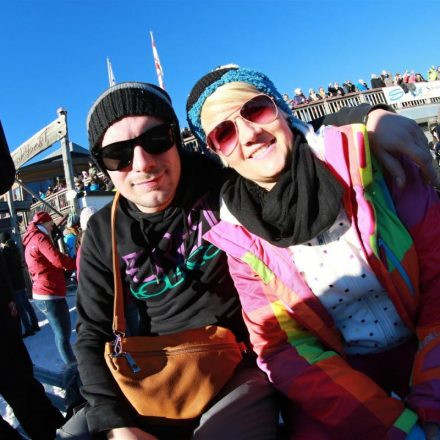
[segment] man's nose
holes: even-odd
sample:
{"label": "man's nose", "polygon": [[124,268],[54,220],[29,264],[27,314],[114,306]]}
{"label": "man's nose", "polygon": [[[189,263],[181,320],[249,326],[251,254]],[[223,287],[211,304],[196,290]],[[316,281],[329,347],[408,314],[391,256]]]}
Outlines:
{"label": "man's nose", "polygon": [[133,151],[133,155],[132,168],[135,171],[145,171],[152,168],[156,167],[156,156],[149,153],[143,148],[140,146],[136,146]]}

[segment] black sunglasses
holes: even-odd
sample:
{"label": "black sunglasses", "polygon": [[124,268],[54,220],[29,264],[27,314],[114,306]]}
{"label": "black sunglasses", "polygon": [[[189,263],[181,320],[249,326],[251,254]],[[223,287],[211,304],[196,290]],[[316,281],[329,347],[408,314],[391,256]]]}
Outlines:
{"label": "black sunglasses", "polygon": [[149,129],[139,136],[135,138],[110,144],[102,148],[93,151],[92,155],[101,167],[107,170],[112,171],[120,170],[132,164],[134,147],[139,146],[150,154],[157,155],[166,152],[175,144],[178,139],[176,131],[176,124],[162,124]]}

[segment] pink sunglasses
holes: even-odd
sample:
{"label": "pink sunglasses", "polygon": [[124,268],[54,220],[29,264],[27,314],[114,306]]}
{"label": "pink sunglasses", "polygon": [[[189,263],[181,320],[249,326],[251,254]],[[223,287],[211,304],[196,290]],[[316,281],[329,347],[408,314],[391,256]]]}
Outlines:
{"label": "pink sunglasses", "polygon": [[[274,121],[278,115],[278,108],[272,98],[265,94],[261,94],[252,98],[243,104],[239,112],[239,116],[247,121],[256,124],[268,124]],[[238,131],[235,120],[225,120],[217,125],[214,129],[209,132],[206,138],[208,147],[217,153],[221,153],[228,157],[235,149],[238,143]]]}

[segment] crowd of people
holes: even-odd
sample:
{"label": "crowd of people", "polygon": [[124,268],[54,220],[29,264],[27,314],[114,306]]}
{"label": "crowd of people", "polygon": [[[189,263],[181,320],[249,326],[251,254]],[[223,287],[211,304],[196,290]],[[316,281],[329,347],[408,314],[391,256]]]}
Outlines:
{"label": "crowd of people", "polygon": [[[196,138],[205,142],[219,160],[182,149],[179,123],[168,93],[151,83],[131,82],[114,85],[98,97],[86,117],[91,154],[97,167],[86,174],[91,179],[99,170],[116,186],[114,201],[89,217],[86,234],[77,215],[68,217],[64,237],[69,255],[60,254],[51,240],[53,221],[46,212],[36,213],[24,237],[26,263],[32,276],[34,301],[47,317],[64,362],[78,367],[85,404],[57,430],[57,439],[163,440],[174,439],[354,439],[440,439],[439,347],[440,343],[440,203],[434,189],[424,181],[439,182],[427,148],[427,139],[415,122],[391,112],[386,106],[345,108],[308,126],[294,117],[286,100],[264,73],[229,65],[207,73],[191,88],[186,107],[189,127]],[[79,270],[77,341],[74,353],[65,336],[65,270]],[[181,415],[188,410],[178,392],[195,396],[188,405],[207,397],[191,417]],[[146,366],[165,349],[167,357],[151,375],[146,374]],[[181,373],[170,372],[163,366],[173,363],[172,352],[185,362]],[[154,395],[133,396],[134,390],[142,390],[147,378],[155,387]],[[218,391],[211,396],[196,392],[207,382]],[[204,352],[203,364],[196,364],[194,353]],[[52,415],[51,433],[61,422]],[[285,428],[280,431],[280,412]]]}
{"label": "crowd of people", "polygon": [[109,178],[105,174],[99,173],[95,165],[92,161],[89,161],[89,167],[88,171],[83,171],[74,177],[74,188],[78,193],[82,192],[107,191],[112,191],[114,188],[114,186]]}
{"label": "crowd of people", "polygon": [[372,89],[394,86],[400,86],[406,93],[414,91],[414,84],[420,82],[440,80],[440,67],[431,66],[427,71],[427,81],[421,73],[415,73],[414,70],[408,71],[407,69],[403,74],[397,73],[393,75],[390,71],[383,70],[380,75],[375,74],[371,74],[370,87],[363,79],[359,79],[357,83],[348,80],[341,84],[334,82],[330,82],[326,90],[321,85],[316,92],[312,87],[308,91],[308,95],[305,95],[301,88],[295,88],[293,97],[291,99],[287,93],[282,94],[284,99],[292,109],[309,103],[335,97],[342,96],[352,93],[366,91]]}
{"label": "crowd of people", "polygon": [[55,194],[60,191],[66,189],[66,183],[64,178],[60,177],[56,177],[51,185],[49,185],[45,191],[41,190],[40,190],[38,195],[40,199],[45,199]]}
{"label": "crowd of people", "polygon": [[[74,177],[74,189],[79,193],[83,192],[108,191],[112,191],[114,187],[111,181],[106,175],[99,173],[95,165],[90,161],[88,170],[83,170]],[[45,191],[40,190],[38,194],[39,198],[43,200],[61,191],[66,189],[66,183],[64,178],[60,177],[56,177],[51,185],[49,185]]]}

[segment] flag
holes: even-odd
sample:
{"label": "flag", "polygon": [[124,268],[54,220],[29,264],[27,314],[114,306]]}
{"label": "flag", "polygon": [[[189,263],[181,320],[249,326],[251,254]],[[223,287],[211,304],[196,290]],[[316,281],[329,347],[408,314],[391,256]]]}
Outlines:
{"label": "flag", "polygon": [[153,33],[154,32],[150,31],[153,55],[154,59],[155,67],[158,79],[159,85],[161,88],[165,90],[163,79],[163,70],[160,61],[159,57],[154,40]]}
{"label": "flag", "polygon": [[108,57],[107,58],[107,67],[108,73],[109,87],[110,87],[116,84],[116,81],[113,72],[111,63]]}

